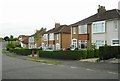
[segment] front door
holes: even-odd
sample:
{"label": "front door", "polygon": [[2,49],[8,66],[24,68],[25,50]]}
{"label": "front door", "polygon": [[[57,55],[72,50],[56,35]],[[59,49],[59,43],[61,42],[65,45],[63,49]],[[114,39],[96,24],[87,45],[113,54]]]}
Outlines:
{"label": "front door", "polygon": [[74,45],[74,48],[77,48],[77,39],[72,39],[72,45]]}

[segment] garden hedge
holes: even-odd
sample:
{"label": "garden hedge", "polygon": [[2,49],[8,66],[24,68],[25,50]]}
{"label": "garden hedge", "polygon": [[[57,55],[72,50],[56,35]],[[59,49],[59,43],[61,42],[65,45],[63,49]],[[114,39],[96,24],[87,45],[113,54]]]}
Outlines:
{"label": "garden hedge", "polygon": [[119,58],[120,56],[120,46],[102,46],[104,47],[100,47],[99,50],[100,59],[105,60],[112,58]]}
{"label": "garden hedge", "polygon": [[[82,59],[91,58],[97,57],[99,56],[93,53],[96,53],[93,49],[88,49],[90,50],[81,50],[69,51],[71,50],[67,51],[39,51],[39,57],[52,58],[61,59],[65,59],[78,60]],[[97,54],[98,54],[98,50],[97,49]]]}
{"label": "garden hedge", "polygon": [[10,48],[9,51],[12,52],[13,52],[19,55],[26,55],[24,56],[31,55],[32,54],[32,50],[34,50],[35,54],[39,49],[14,49]]}

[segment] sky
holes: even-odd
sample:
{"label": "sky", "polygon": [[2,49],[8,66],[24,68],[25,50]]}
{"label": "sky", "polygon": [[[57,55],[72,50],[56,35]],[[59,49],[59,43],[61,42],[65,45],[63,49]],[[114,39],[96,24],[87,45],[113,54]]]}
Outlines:
{"label": "sky", "polygon": [[13,35],[14,37],[18,37],[20,35],[30,35],[34,34],[36,30],[41,28],[42,27],[47,28],[47,30],[54,28],[55,23],[59,23],[62,25],[67,24],[65,25],[69,25],[79,21],[92,15],[96,13],[97,13],[98,5],[105,6],[106,9],[109,10],[114,9],[118,9],[118,3],[120,0],[0,0],[0,37],[3,37]]}

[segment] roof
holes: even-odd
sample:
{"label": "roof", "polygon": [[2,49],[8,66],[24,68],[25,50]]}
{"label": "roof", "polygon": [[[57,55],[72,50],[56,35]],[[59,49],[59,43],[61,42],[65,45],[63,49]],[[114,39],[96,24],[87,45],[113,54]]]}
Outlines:
{"label": "roof", "polygon": [[35,34],[31,35],[27,37],[34,37]]}
{"label": "roof", "polygon": [[91,16],[80,21],[70,25],[71,26],[75,26],[80,25],[89,24],[93,22],[107,20],[112,19],[116,19],[120,18],[120,10],[116,9],[112,9],[114,10],[109,10],[103,13],[97,13]]}
{"label": "roof", "polygon": [[24,44],[28,44],[28,38],[24,38],[23,41],[20,41]]}
{"label": "roof", "polygon": [[50,30],[49,30],[43,34],[54,33],[63,33],[70,34],[71,32],[71,30],[69,26],[65,25],[61,25],[60,27],[54,28]]}

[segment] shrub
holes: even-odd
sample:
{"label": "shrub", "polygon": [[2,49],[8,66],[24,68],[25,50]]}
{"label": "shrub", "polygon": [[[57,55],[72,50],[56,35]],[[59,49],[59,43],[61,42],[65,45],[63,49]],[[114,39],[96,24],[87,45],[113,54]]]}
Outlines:
{"label": "shrub", "polygon": [[10,47],[9,51],[12,52],[13,52],[19,55],[25,55],[26,56],[32,54],[32,50],[34,50],[35,55],[36,53],[39,49],[11,49]]}
{"label": "shrub", "polygon": [[[88,50],[90,51],[86,50],[77,50],[73,51],[39,51],[39,57],[51,58],[62,59],[66,59],[77,60],[89,58],[93,58],[94,56],[94,50]],[[92,56],[92,54],[93,54],[93,55]]]}
{"label": "shrub", "polygon": [[94,52],[94,57],[97,58],[99,57],[99,49],[95,49]]}
{"label": "shrub", "polygon": [[117,57],[115,58],[119,58],[120,52],[120,46],[102,46],[104,47],[100,47],[99,50],[100,59],[106,60],[112,58]]}
{"label": "shrub", "polygon": [[92,49],[88,49],[87,52],[87,58],[94,58],[94,50]]}

